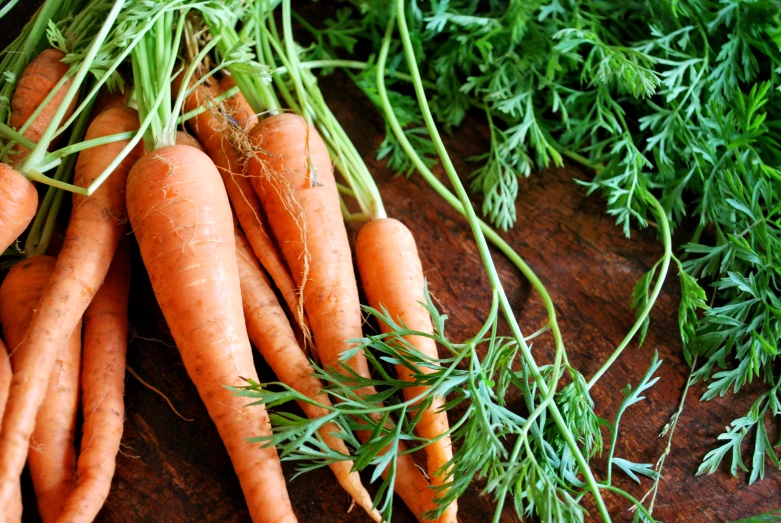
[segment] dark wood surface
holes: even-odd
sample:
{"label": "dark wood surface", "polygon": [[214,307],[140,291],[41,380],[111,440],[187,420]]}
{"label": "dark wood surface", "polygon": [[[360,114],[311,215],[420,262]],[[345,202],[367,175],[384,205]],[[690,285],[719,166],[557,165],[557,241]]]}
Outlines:
{"label": "dark wood surface", "polygon": [[[103,522],[249,522],[239,485],[219,436],[186,373],[136,253],[131,298],[131,340],[127,363],[145,380],[165,393],[189,422],[178,417],[163,400],[132,377],[127,378],[125,431],[111,493],[98,519]],[[516,228],[504,235],[534,269],[553,295],[571,362],[590,378],[633,324],[635,314],[628,309],[633,284],[662,254],[653,229],[637,231],[627,240],[605,212],[605,202],[597,196],[588,197],[574,179],[589,179],[589,172],[571,166],[536,172],[521,184]],[[414,232],[431,290],[439,307],[449,315],[448,335],[457,341],[473,334],[482,323],[490,301],[489,286],[467,223],[414,174],[410,179],[395,176],[373,157],[385,129],[379,116],[343,76],[335,75],[322,82],[328,100],[375,175],[389,214],[403,221]],[[703,385],[696,385],[688,397],[664,472],[654,514],[663,521],[726,522],[780,507],[781,474],[769,467],[766,479],[749,487],[746,476],[734,479],[724,470],[710,476],[694,476],[699,464],[727,423],[746,412],[757,390],[749,386],[739,394],[700,404]],[[652,315],[652,323],[645,344],[639,349],[634,342],[593,390],[597,414],[612,420],[624,386],[639,380],[657,349],[664,362],[659,372],[660,380],[643,401],[626,412],[616,455],[640,462],[654,463],[667,443],[656,436],[676,409],[689,370],[681,356],[677,325],[677,279],[672,271]],[[289,491],[300,522],[369,522],[358,508],[348,513],[349,501],[328,470],[320,470],[290,481]],[[546,322],[540,300],[507,260],[495,251],[494,256],[507,291],[524,331],[530,334]],[[487,149],[489,141],[486,125],[475,115],[446,141],[459,172],[465,176],[473,168],[466,159]],[[481,495],[477,484],[459,501],[461,522],[488,522],[493,504]],[[631,520],[627,501],[607,494],[606,499],[616,521]],[[533,344],[539,362],[551,361],[551,341],[545,335]],[[638,486],[618,473],[618,484],[640,497],[651,485],[648,479]],[[36,521],[30,483],[26,477],[26,521]],[[414,521],[401,502],[396,502],[396,522]],[[274,378],[264,363],[257,361],[262,378]],[[351,224],[347,229],[353,238],[359,227]],[[603,461],[596,459],[594,468],[601,474]],[[284,465],[289,478],[295,473],[292,465]],[[502,521],[518,521],[509,511]],[[1,21],[13,33],[16,27]]]}

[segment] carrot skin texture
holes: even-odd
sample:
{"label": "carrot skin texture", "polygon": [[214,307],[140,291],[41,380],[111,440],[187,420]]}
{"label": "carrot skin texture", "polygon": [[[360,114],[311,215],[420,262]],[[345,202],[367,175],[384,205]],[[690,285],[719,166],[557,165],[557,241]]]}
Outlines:
{"label": "carrot skin texture", "polygon": [[126,362],[128,323],[128,306],[130,279],[129,243],[124,239],[118,248],[105,279],[86,311],[84,317],[84,330],[82,382],[83,394],[83,433],[75,486],[57,520],[58,523],[88,523],[94,520],[108,496],[116,465],[116,457],[120,447],[124,421],[124,386]]}
{"label": "carrot skin texture", "polygon": [[[230,142],[223,128],[228,122],[215,109],[201,113],[188,122],[219,171],[229,198],[239,221],[255,254],[279,290],[289,309],[297,319],[302,331],[308,333],[308,323],[300,307],[295,285],[288,269],[277,247],[267,231],[264,214],[251,183],[244,174],[244,169],[239,155]],[[185,101],[185,111],[191,111],[220,94],[214,86],[201,85]]]}
{"label": "carrot skin texture", "polygon": [[[280,114],[262,120],[250,133],[256,153],[248,163],[250,177],[297,285],[303,289],[304,302],[322,365],[339,370],[341,353],[354,347],[346,340],[362,338],[362,318],[351,252],[341,212],[333,170],[326,146],[315,129],[308,126],[302,117],[290,114]],[[408,454],[398,456],[395,491],[422,522],[421,514],[435,508],[433,491]],[[370,375],[366,357],[360,352],[346,362],[354,370],[365,378]],[[291,200],[296,202],[303,216],[291,215]],[[366,387],[358,391],[362,394],[375,394],[374,387]],[[317,183],[312,183],[311,172],[317,173]],[[366,439],[369,433],[358,433],[359,438]]]}
{"label": "carrot skin texture", "polygon": [[[22,344],[21,371],[14,374],[0,432],[0,507],[10,499],[12,486],[17,482],[22,471],[37,412],[42,404],[57,352],[70,336],[103,281],[120,239],[123,235],[125,218],[124,195],[127,174],[141,151],[137,147],[113,172],[110,176],[91,197],[73,195],[73,208],[64,243],[53,274],[33,317]],[[82,151],[76,163],[75,184],[87,188],[128,142],[118,141]],[[113,107],[108,109],[96,118],[87,130],[86,139],[135,130],[139,127],[136,111],[126,108]]]}
{"label": "carrot skin texture", "polygon": [[[37,413],[34,432],[30,441],[29,467],[35,489],[41,519],[46,523],[55,521],[73,487],[76,465],[75,434],[79,395],[81,348],[81,322],[79,322],[57,354],[54,369],[49,378],[45,401]],[[29,350],[22,344],[27,327],[55,269],[56,259],[50,256],[37,256],[14,266],[5,279],[0,289],[0,321],[9,344],[13,347],[12,366],[16,372],[25,371],[21,366],[25,350]]]}
{"label": "carrot skin texture", "polygon": [[[421,262],[413,235],[403,223],[392,218],[371,220],[360,229],[356,242],[356,257],[363,287],[370,306],[378,310],[384,307],[392,319],[400,322],[412,330],[428,333],[433,333],[430,315],[420,303],[425,303],[424,287],[425,283]],[[428,473],[432,486],[439,486],[447,482],[446,475],[436,474],[454,457],[449,436],[425,447]],[[444,403],[443,398],[435,398],[430,407],[423,412],[415,429],[422,438],[435,439],[450,429],[446,412],[440,410]],[[419,351],[429,357],[435,359],[439,358],[435,341],[423,336],[409,336],[404,338]],[[453,502],[439,518],[439,523],[456,522],[457,503]],[[426,390],[423,386],[403,389],[405,400],[412,400]],[[395,365],[398,375],[408,381],[412,381],[412,371],[403,365]],[[390,328],[380,321],[380,327],[383,332],[390,332]],[[432,372],[426,368],[420,368],[419,372]]]}
{"label": "carrot skin texture", "polygon": [[[250,339],[277,376],[279,380],[321,404],[330,406],[330,400],[327,395],[321,392],[322,384],[314,374],[314,370],[300,347],[286,315],[243,234],[236,229],[236,249],[244,313]],[[351,472],[352,461],[331,463],[330,467],[343,489],[376,521],[381,521],[381,514],[372,508],[372,498],[363,486],[358,472]],[[323,439],[330,448],[344,455],[350,454],[343,440],[333,435],[340,429],[332,422],[323,426],[319,431]],[[329,410],[301,401],[299,405],[309,418],[314,419],[327,415]]]}
{"label": "carrot skin texture", "polygon": [[37,211],[38,195],[34,186],[28,179],[6,164],[0,164],[0,253],[4,252],[25,230]]}
{"label": "carrot skin texture", "polygon": [[249,443],[246,439],[272,434],[266,409],[255,407],[244,410],[247,401],[235,395],[224,386],[243,386],[241,376],[258,381],[243,314],[235,246],[233,218],[226,193],[216,168],[205,154],[191,147],[174,145],[155,150],[142,158],[133,168],[128,179],[127,203],[130,220],[157,299],[181,354],[184,364],[224,442],[240,482],[254,523],[296,522],[289,499],[280,462],[275,448]]}
{"label": "carrot skin texture", "polygon": [[[0,420],[4,411],[12,376],[12,370],[6,346],[0,338]],[[19,484],[17,495],[13,498],[8,507],[5,508],[5,513],[6,521],[15,523],[21,521],[22,512],[21,489]]]}
{"label": "carrot skin texture", "polygon": [[186,145],[197,149],[203,152],[204,150],[199,141],[193,136],[183,131],[180,130],[176,132],[176,145]]}
{"label": "carrot skin texture", "polygon": [[[10,126],[18,130],[24,125],[62,78],[68,71],[70,66],[60,61],[66,56],[63,52],[57,49],[50,48],[43,51],[28,64],[20,77],[11,100]],[[72,81],[68,79],[22,135],[37,143],[57,110],[61,104]],[[13,149],[19,153],[13,156],[13,165],[18,165],[30,152],[17,144]],[[75,108],[77,97],[73,98],[64,119],[69,118]]]}
{"label": "carrot skin texture", "polygon": [[2,339],[0,339],[0,420],[4,411],[11,379],[12,375],[12,371],[8,351]]}
{"label": "carrot skin texture", "polygon": [[[237,123],[239,128],[245,130],[251,129],[258,123],[258,118],[243,94],[239,91],[234,95],[226,99],[224,103],[232,117]],[[220,92],[225,92],[236,86],[235,78],[227,75],[222,77],[219,83]]]}

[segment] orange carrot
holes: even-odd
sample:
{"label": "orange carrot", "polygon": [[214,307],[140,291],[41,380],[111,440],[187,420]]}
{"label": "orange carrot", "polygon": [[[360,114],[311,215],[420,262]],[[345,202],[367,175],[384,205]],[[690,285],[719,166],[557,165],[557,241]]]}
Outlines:
{"label": "orange carrot", "polygon": [[[327,395],[321,392],[322,385],[297,341],[288,319],[242,232],[236,229],[236,246],[242,299],[249,337],[280,381],[321,404],[330,406],[330,400]],[[376,522],[381,520],[380,514],[372,508],[372,498],[363,486],[358,472],[352,471],[352,461],[342,461],[331,464],[330,468],[343,488]],[[350,455],[344,440],[334,435],[340,431],[334,423],[327,423],[319,431],[328,447],[344,455]],[[314,419],[327,415],[329,410],[301,401],[300,406],[309,418]]]}
{"label": "orange carrot", "polygon": [[[428,333],[433,333],[430,315],[420,303],[425,303],[423,271],[414,238],[408,228],[398,220],[387,218],[370,221],[360,229],[355,246],[357,261],[362,283],[370,306],[378,310],[384,307],[392,319],[399,321],[411,330]],[[434,487],[447,483],[446,466],[453,456],[450,438],[444,437],[426,447],[428,474]],[[448,431],[449,425],[446,412],[440,411],[445,401],[437,397],[421,415],[415,431],[424,439],[435,439]],[[433,339],[421,336],[410,336],[404,338],[423,354],[433,359],[438,359],[436,344]],[[457,504],[453,501],[440,517],[439,523],[456,522]],[[405,398],[410,401],[424,392],[424,387],[404,388]],[[412,381],[412,373],[408,367],[400,364],[395,366],[400,378]],[[382,332],[389,332],[389,327],[380,321]],[[431,372],[430,368],[420,368],[419,372]]]}
{"label": "orange carrot", "polygon": [[[228,112],[235,121],[240,129],[247,131],[253,128],[258,123],[258,118],[243,94],[239,91],[234,95],[226,99],[224,103]],[[225,92],[237,86],[235,80],[232,76],[226,75],[221,78],[219,85],[219,91]]]}
{"label": "orange carrot", "polygon": [[4,411],[11,379],[12,373],[8,352],[4,342],[0,338],[0,419]]}
{"label": "orange carrot", "polygon": [[121,241],[102,286],[98,291],[84,314],[83,397],[83,434],[78,465],[76,484],[57,520],[58,523],[93,522],[109,493],[123,431],[124,415],[124,388],[128,322],[128,303],[130,275],[128,241]]}
{"label": "orange carrot", "polygon": [[197,149],[203,152],[204,150],[199,141],[195,137],[190,134],[180,130],[176,132],[176,145],[186,145]]}
{"label": "orange carrot", "polygon": [[[67,73],[70,66],[61,60],[66,56],[62,51],[50,48],[45,50],[29,63],[20,77],[11,100],[10,126],[18,131],[28,120]],[[72,82],[68,78],[22,135],[34,142],[38,141],[62,102]],[[13,165],[18,165],[27,155],[30,151],[16,144]],[[77,97],[73,97],[63,121],[69,117],[75,108]]]}
{"label": "orange carrot", "polygon": [[[0,420],[4,411],[11,379],[12,377],[12,371],[7,349],[1,338],[0,340]],[[4,512],[7,523],[15,523],[21,521],[22,510],[21,495],[21,488],[19,487],[17,495],[14,496],[9,506],[4,509],[0,509],[0,517]]]}
{"label": "orange carrot", "polygon": [[[10,500],[13,485],[17,483],[23,468],[36,415],[44,400],[47,385],[58,351],[67,341],[103,281],[118,243],[124,232],[125,211],[124,194],[126,175],[141,151],[137,147],[114,171],[91,197],[73,195],[73,208],[64,243],[53,274],[34,314],[19,350],[19,371],[14,372],[0,434],[0,507]],[[82,151],[76,163],[75,184],[87,188],[128,142],[118,141]],[[111,107],[97,117],[87,129],[86,140],[136,129],[139,124],[136,112],[127,108]]]}
{"label": "orange carrot", "polygon": [[[248,172],[302,295],[321,361],[324,366],[340,369],[340,354],[353,347],[345,340],[362,338],[362,318],[351,253],[343,220],[332,166],[326,146],[315,129],[309,126],[302,117],[290,114],[280,114],[261,121],[250,133],[256,153],[248,164]],[[424,512],[434,509],[433,491],[408,454],[399,454],[395,490],[419,519]],[[363,353],[358,353],[346,363],[361,376],[370,377],[368,364]],[[359,393],[374,394],[374,387],[364,387]],[[369,434],[358,434],[364,438]]]}
{"label": "orange carrot", "polygon": [[124,91],[117,91],[111,92],[105,85],[99,92],[94,104],[93,104],[91,116],[93,118],[108,108],[115,106],[122,106],[126,105],[129,93],[129,89],[125,87]]}
{"label": "orange carrot", "polygon": [[[80,320],[55,355],[56,361],[53,371],[49,378],[46,399],[36,416],[35,428],[29,443],[31,449],[28,460],[37,498],[39,514],[44,522],[54,522],[60,513],[73,487],[76,467],[75,433],[79,394],[81,347],[81,324]],[[8,274],[0,287],[0,318],[6,338],[13,351],[12,364],[15,374],[29,372],[23,365],[32,363],[24,356],[29,347],[22,343],[27,327],[55,269],[56,259],[49,256],[38,256],[15,265]]]}
{"label": "orange carrot", "polygon": [[[308,335],[308,324],[289,271],[274,242],[266,230],[265,217],[251,184],[244,174],[244,167],[240,160],[240,156],[231,143],[228,132],[234,130],[236,136],[244,136],[238,129],[231,129],[230,124],[218,107],[200,114],[188,122],[218,169],[231,202],[241,225],[246,234],[255,254],[276,285],[291,312],[296,315],[298,324],[307,339]],[[214,98],[218,94],[214,87],[204,85],[197,88],[185,101],[185,111],[190,111]]]}
{"label": "orange carrot", "polygon": [[239,479],[252,518],[255,523],[296,521],[289,499],[280,462],[275,448],[248,443],[247,439],[272,434],[268,416],[263,408],[243,409],[247,402],[224,387],[244,385],[242,377],[258,380],[243,314],[232,218],[229,202],[217,169],[206,154],[188,146],[172,145],[155,150],[138,161],[131,171],[127,185],[127,204],[130,221],[157,299],[179,350],[186,368],[222,438]]}
{"label": "orange carrot", "polygon": [[0,163],[0,254],[6,249],[23,233],[36,213],[38,202],[38,194],[33,184],[22,175],[7,165]]}

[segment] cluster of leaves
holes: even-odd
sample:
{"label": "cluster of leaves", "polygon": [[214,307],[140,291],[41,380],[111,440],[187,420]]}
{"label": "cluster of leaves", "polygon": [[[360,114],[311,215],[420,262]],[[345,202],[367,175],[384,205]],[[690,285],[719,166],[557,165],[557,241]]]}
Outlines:
{"label": "cluster of leaves", "polygon": [[[491,222],[503,229],[513,226],[519,177],[528,176],[533,169],[561,164],[564,156],[595,168],[597,175],[587,186],[605,196],[609,211],[628,236],[633,225],[649,225],[652,198],[658,197],[674,227],[686,221],[697,230],[677,258],[682,294],[679,322],[687,362],[699,364],[696,380],[711,380],[703,400],[722,395],[758,378],[772,385],[781,336],[781,170],[781,6],[777,0],[668,0],[656,2],[605,0],[494,0],[480,3],[467,0],[432,0],[412,3],[407,15],[421,70],[431,85],[436,116],[445,127],[458,127],[471,107],[485,113],[491,129],[490,150],[478,157],[471,188],[482,195],[483,212]],[[363,38],[377,51],[389,12],[374,0],[352,0],[352,17],[340,12],[337,28],[353,35],[348,52]],[[633,304],[642,310],[656,267],[636,286]],[[400,43],[391,45],[389,68],[392,73],[405,72]],[[393,157],[394,142],[389,137],[383,151]],[[338,47],[341,41],[332,36],[326,44]],[[707,296],[699,281],[711,284]]]}
{"label": "cluster of leaves", "polygon": [[[372,482],[388,471],[375,498],[378,508],[390,522],[395,465],[399,454],[416,451],[432,443],[414,434],[420,411],[429,407],[436,396],[449,398],[444,408],[452,415],[449,436],[456,450],[448,472],[448,482],[439,493],[440,510],[460,496],[475,479],[484,485],[483,492],[495,498],[499,515],[507,495],[511,494],[518,516],[536,515],[542,522],[582,522],[586,513],[580,500],[588,491],[563,433],[542,408],[530,416],[545,399],[525,366],[518,369],[518,346],[514,340],[496,335],[495,329],[485,337],[456,344],[445,336],[445,316],[438,312],[426,292],[428,309],[434,326],[434,334],[413,331],[393,320],[385,310],[366,309],[367,313],[390,328],[390,332],[355,340],[357,346],[341,355],[344,362],[361,350],[366,356],[376,378],[363,378],[345,364],[339,370],[316,368],[316,374],[325,384],[324,390],[333,400],[333,406],[324,406],[331,414],[311,420],[289,412],[275,411],[273,407],[292,401],[314,402],[282,383],[252,384],[236,392],[270,407],[274,435],[257,438],[261,443],[277,445],[282,459],[298,462],[300,474],[345,459],[353,459],[356,471],[374,466]],[[614,457],[620,417],[627,408],[644,399],[641,395],[658,380],[652,376],[662,363],[656,357],[636,388],[627,385],[614,424],[595,415],[585,378],[566,364],[558,371],[551,365],[540,368],[546,380],[556,382],[564,371],[571,381],[553,396],[565,420],[565,425],[587,460],[603,451],[602,427],[607,427],[611,436],[607,479],[601,486],[625,494],[611,485],[611,473],[614,465],[639,483],[638,474],[655,477],[649,465]],[[435,339],[448,356],[434,361],[418,351],[401,336],[426,336]],[[330,422],[339,428],[338,434],[355,453],[347,457],[328,448],[318,431]],[[401,401],[404,388],[429,387],[416,401]],[[411,381],[401,380],[388,366],[401,364],[412,371]],[[355,435],[356,431],[369,431],[372,435],[361,444]],[[376,394],[360,396],[357,390],[374,386]],[[638,511],[651,521],[642,505]],[[386,404],[379,415],[377,405]]]}

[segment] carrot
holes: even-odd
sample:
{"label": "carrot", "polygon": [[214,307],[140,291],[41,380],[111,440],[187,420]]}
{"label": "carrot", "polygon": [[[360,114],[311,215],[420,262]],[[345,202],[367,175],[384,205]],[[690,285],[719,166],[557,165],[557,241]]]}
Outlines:
{"label": "carrot", "polygon": [[[246,178],[239,154],[233,146],[226,132],[230,130],[230,124],[218,108],[200,114],[189,121],[190,125],[219,171],[229,197],[243,230],[246,234],[255,254],[276,285],[290,311],[297,316],[298,325],[306,340],[308,337],[308,324],[294,284],[287,267],[270,235],[266,232],[265,216],[250,181]],[[217,92],[214,86],[203,85],[198,87],[185,101],[185,111],[193,110],[216,96]],[[234,128],[238,136],[244,135]]]}
{"label": "carrot", "polygon": [[2,416],[8,395],[8,391],[10,384],[12,373],[9,356],[5,345],[2,339],[0,339],[0,419]]}
{"label": "carrot", "polygon": [[[67,73],[70,66],[62,61],[66,54],[59,50],[50,48],[43,51],[28,64],[20,77],[11,100],[10,126],[18,131],[28,120]],[[67,79],[22,135],[34,142],[38,142],[49,123],[62,102],[71,83],[71,79]],[[14,157],[14,165],[18,165],[27,155],[29,151],[18,145],[14,148],[17,153]],[[74,97],[64,118],[67,119],[73,112],[77,99]]]}
{"label": "carrot", "polygon": [[280,462],[275,448],[248,443],[247,439],[272,434],[266,409],[244,409],[245,401],[225,387],[244,385],[240,377],[258,380],[243,314],[231,210],[219,173],[207,155],[189,146],[172,145],[160,148],[144,156],[132,169],[127,184],[127,204],[130,220],[155,294],[181,355],[186,368],[222,438],[239,479],[254,523],[296,521],[289,499]]}
{"label": "carrot", "polygon": [[[224,104],[239,128],[246,131],[253,128],[258,123],[258,117],[252,109],[249,103],[240,91],[239,92],[225,100]],[[221,78],[219,85],[219,91],[225,92],[237,86],[235,80],[232,76],[226,75]]]}
{"label": "carrot", "polygon": [[[68,339],[103,281],[118,243],[124,232],[124,193],[126,176],[140,151],[138,147],[127,156],[91,197],[73,195],[73,209],[62,250],[49,283],[38,305],[20,347],[19,368],[14,374],[0,432],[0,507],[8,502],[14,485],[22,472],[36,415],[44,400],[48,379],[52,372],[57,352]],[[88,187],[128,142],[119,141],[84,150],[80,153],[75,170],[75,183],[82,187]],[[94,119],[86,134],[86,140],[138,129],[137,112],[127,108],[111,107]]]}
{"label": "carrot", "polygon": [[[248,172],[302,295],[321,361],[324,366],[340,369],[340,354],[353,347],[346,340],[362,338],[362,319],[351,253],[341,210],[331,162],[325,145],[316,130],[308,125],[302,117],[290,114],[281,114],[267,118],[254,127],[250,134],[256,153],[248,164]],[[422,513],[435,508],[432,489],[408,454],[399,453],[395,490],[419,519]],[[370,377],[368,364],[363,353],[358,353],[346,362],[361,376]],[[375,394],[373,386],[360,389],[361,394]],[[358,434],[364,439],[370,434]]]}
{"label": "carrot", "polygon": [[[356,242],[356,257],[363,287],[370,306],[379,310],[384,306],[392,319],[399,321],[411,330],[428,333],[433,333],[430,315],[420,303],[425,303],[423,272],[414,237],[404,224],[392,218],[372,220],[360,229]],[[434,487],[447,483],[446,466],[453,456],[450,438],[444,437],[426,446],[428,474]],[[446,412],[441,410],[445,401],[437,397],[421,415],[415,431],[424,439],[435,439],[448,431],[449,425]],[[436,344],[433,339],[422,336],[410,336],[405,339],[423,354],[433,359],[438,359]],[[456,521],[457,504],[453,501],[439,519],[440,523]],[[423,387],[404,388],[405,398],[410,401],[425,391]],[[395,367],[401,379],[412,381],[412,370],[400,364]],[[390,328],[380,321],[382,332],[389,332]],[[427,368],[420,368],[419,372],[432,372]]]}
{"label": "carrot", "polygon": [[203,152],[204,150],[199,141],[195,137],[190,134],[180,130],[176,132],[176,145],[186,145],[197,149]]}
{"label": "carrot", "polygon": [[[236,229],[236,246],[242,299],[249,338],[281,381],[301,393],[323,405],[330,406],[330,401],[327,395],[321,392],[322,385],[297,341],[287,318],[248,243],[242,232]],[[376,521],[381,521],[381,516],[372,506],[372,498],[363,486],[358,472],[352,471],[352,461],[341,461],[329,465],[342,488]],[[345,455],[350,455],[344,440],[334,435],[340,431],[334,423],[328,423],[319,430],[320,434],[330,449]],[[329,410],[301,401],[299,406],[311,420],[327,415]]]}
{"label": "carrot", "polygon": [[[37,498],[39,512],[43,522],[54,522],[60,513],[73,486],[76,467],[75,432],[79,396],[81,345],[81,323],[80,320],[55,355],[56,361],[53,372],[49,377],[45,401],[38,412],[35,421],[35,428],[29,443],[31,448],[28,460]],[[13,349],[12,360],[15,375],[28,372],[24,365],[35,365],[24,354],[31,349],[23,343],[27,327],[55,269],[56,259],[50,256],[37,256],[16,265],[11,269],[0,287],[0,318],[8,344]]]}
{"label": "carrot", "polygon": [[83,397],[83,433],[75,487],[56,522],[61,523],[90,522],[94,520],[106,499],[109,493],[123,431],[125,363],[127,346],[128,316],[128,304],[130,275],[128,242],[122,240],[104,281],[84,314]]}
{"label": "carrot", "polygon": [[0,255],[24,232],[36,213],[38,202],[38,194],[33,184],[25,177],[7,165],[0,163]]}
{"label": "carrot", "polygon": [[[12,371],[9,357],[6,346],[0,338],[0,420],[4,411],[12,376]],[[4,509],[0,509],[0,515],[4,514],[8,523],[21,521],[22,508],[21,497],[21,488],[19,487],[17,495],[12,500],[9,506]]]}
{"label": "carrot", "polygon": [[129,93],[129,89],[126,88],[124,91],[117,91],[111,92],[105,85],[99,92],[91,110],[91,114],[92,118],[98,115],[108,108],[115,106],[126,106]]}

